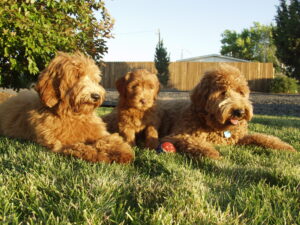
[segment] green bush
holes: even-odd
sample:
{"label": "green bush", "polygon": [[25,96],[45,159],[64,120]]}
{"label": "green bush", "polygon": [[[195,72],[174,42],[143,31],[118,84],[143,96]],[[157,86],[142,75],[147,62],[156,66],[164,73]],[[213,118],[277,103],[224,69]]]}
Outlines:
{"label": "green bush", "polygon": [[296,79],[288,77],[284,75],[277,75],[273,81],[271,82],[270,91],[273,93],[287,93],[294,94],[298,93],[298,91],[299,87],[298,82]]}
{"label": "green bush", "polygon": [[106,40],[111,37],[111,31],[114,22],[105,7],[103,0],[71,0],[65,1],[43,0],[26,0],[21,1],[11,0],[0,0],[0,59],[1,87],[18,89],[23,88],[37,79],[38,74],[48,63],[53,58],[57,51],[62,51],[71,52],[79,50],[88,54],[95,60],[99,62],[105,52],[107,52]]}

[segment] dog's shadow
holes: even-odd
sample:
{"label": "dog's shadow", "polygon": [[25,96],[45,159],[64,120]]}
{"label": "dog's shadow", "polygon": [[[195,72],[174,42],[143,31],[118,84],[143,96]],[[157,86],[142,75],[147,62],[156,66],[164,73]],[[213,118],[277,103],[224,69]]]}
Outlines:
{"label": "dog's shadow", "polygon": [[[228,166],[222,162],[206,158],[196,160],[188,157],[188,163],[193,170],[201,171],[205,176],[211,177],[214,179],[205,179],[204,181],[208,187],[209,186],[213,196],[218,196],[220,197],[215,197],[222,207],[223,204],[225,210],[229,203],[240,191],[248,188],[253,185],[255,186],[263,184],[272,187],[284,188],[288,186],[292,186],[296,187],[300,186],[299,182],[296,176],[292,176],[283,172],[278,171],[274,168],[271,168],[266,165],[264,165],[257,167],[253,167],[244,163],[246,162],[232,163],[232,165]],[[251,151],[252,155],[266,156],[267,157],[274,153],[274,150],[268,149],[256,149]],[[232,161],[231,157],[224,156],[230,161]],[[226,160],[225,158],[220,160]],[[222,185],[222,181],[225,185]],[[223,197],[226,195],[228,197]]]}
{"label": "dog's shadow", "polygon": [[[136,158],[133,164],[133,166],[137,172],[138,171],[141,174],[143,174],[152,178],[163,175],[166,176],[170,175],[172,173],[171,172],[165,165],[154,158],[149,158],[149,156],[147,157],[148,154],[154,154],[152,153],[144,154],[141,150],[137,150],[139,151],[136,151]],[[150,150],[145,150],[148,151],[152,151]]]}
{"label": "dog's shadow", "polygon": [[300,129],[300,119],[296,118],[287,118],[279,120],[274,120],[274,118],[269,117],[254,117],[251,122],[251,123],[256,124],[261,124],[277,129],[287,128],[288,127]]}

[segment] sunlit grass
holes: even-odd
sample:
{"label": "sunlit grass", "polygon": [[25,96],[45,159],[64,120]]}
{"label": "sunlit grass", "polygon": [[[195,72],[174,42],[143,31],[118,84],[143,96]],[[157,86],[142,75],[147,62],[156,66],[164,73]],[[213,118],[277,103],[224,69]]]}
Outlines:
{"label": "sunlit grass", "polygon": [[[64,157],[51,153],[44,148],[30,142],[22,141],[0,137],[0,224],[149,224],[272,224],[300,224],[300,121],[299,117],[256,116],[250,125],[250,131],[255,132],[261,132],[275,135],[290,143],[297,149],[299,153],[290,153],[263,149],[258,147],[224,146],[217,147],[223,158],[217,161],[208,159],[193,161],[184,156],[177,154],[157,154],[146,149],[136,149],[136,161],[130,165],[106,164],[102,163],[94,164],[68,157]],[[100,109],[99,114],[105,114],[112,109]]]}

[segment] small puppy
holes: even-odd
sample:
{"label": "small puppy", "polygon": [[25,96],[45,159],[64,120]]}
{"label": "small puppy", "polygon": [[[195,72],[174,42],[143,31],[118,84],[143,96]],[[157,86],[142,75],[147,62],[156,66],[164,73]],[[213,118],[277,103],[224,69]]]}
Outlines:
{"label": "small puppy", "polygon": [[136,145],[136,135],[144,131],[145,146],[151,149],[155,149],[158,145],[158,129],[160,125],[162,115],[158,110],[156,106],[156,100],[159,90],[159,82],[157,76],[144,69],[139,69],[128,73],[116,81],[116,87],[119,93],[119,101],[117,106],[113,112],[103,117],[104,122],[106,122],[109,132],[118,132],[124,139],[127,142],[132,146]]}
{"label": "small puppy", "polygon": [[109,162],[130,163],[134,158],[134,153],[129,145],[123,141],[121,137],[117,134],[109,134],[102,120],[95,113],[95,109],[104,101],[105,90],[99,84],[101,79],[99,70],[94,61],[81,53],[78,52],[74,54],[59,53],[41,73],[36,86],[36,91],[25,91],[7,100],[0,105],[0,135],[17,138],[31,140],[38,143],[54,152],[70,155],[92,162],[96,162],[100,161]]}

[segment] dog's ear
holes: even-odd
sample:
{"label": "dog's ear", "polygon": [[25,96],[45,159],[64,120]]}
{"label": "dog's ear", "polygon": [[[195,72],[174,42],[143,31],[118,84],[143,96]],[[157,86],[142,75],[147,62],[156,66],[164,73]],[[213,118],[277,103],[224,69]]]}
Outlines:
{"label": "dog's ear", "polygon": [[246,109],[246,118],[249,122],[252,118],[253,116],[253,107],[250,103],[250,107],[249,107],[247,111]]}
{"label": "dog's ear", "polygon": [[126,90],[127,82],[129,78],[130,74],[130,72],[128,73],[124,76],[118,79],[115,84],[118,91],[120,95],[120,96],[125,97],[126,95]]}
{"label": "dog's ear", "polygon": [[[157,79],[157,84],[155,88],[156,90],[155,96],[155,100],[156,100],[160,91],[161,87],[160,83]],[[155,76],[156,76],[156,75],[155,74]]]}
{"label": "dog's ear", "polygon": [[204,77],[194,88],[191,93],[191,94],[190,98],[193,104],[197,111],[204,111],[207,100],[209,96],[209,91],[210,93],[209,87],[207,83],[208,82],[206,78]]}
{"label": "dog's ear", "polygon": [[57,104],[59,100],[59,99],[56,92],[55,87],[56,86],[54,78],[54,74],[51,74],[49,68],[46,68],[40,75],[37,83],[35,87],[35,89],[39,94],[40,97],[42,101],[46,106],[51,108]]}

